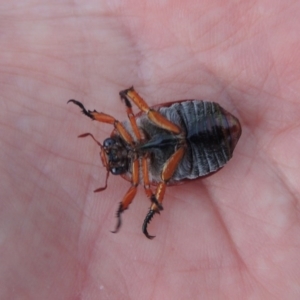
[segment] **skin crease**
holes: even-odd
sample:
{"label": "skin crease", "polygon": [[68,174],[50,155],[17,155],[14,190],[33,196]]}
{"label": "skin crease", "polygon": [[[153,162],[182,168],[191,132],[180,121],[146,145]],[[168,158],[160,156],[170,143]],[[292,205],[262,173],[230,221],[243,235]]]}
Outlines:
{"label": "skin crease", "polygon": [[[188,1],[119,1],[89,0],[88,4],[70,1],[41,1],[37,2],[1,1],[1,44],[0,177],[1,186],[0,193],[0,299],[300,299],[300,215],[299,211],[300,163],[300,60],[299,56],[300,40],[300,1],[223,1],[219,0]],[[150,105],[176,100],[196,98],[219,102],[224,108],[239,118],[243,132],[232,159],[220,172],[207,178],[167,189],[162,214],[155,216],[148,228],[150,234],[157,235],[153,241],[147,240],[141,232],[141,226],[150,204],[141,186],[134,202],[122,216],[123,224],[118,234],[109,233],[116,225],[115,212],[130,184],[119,177],[110,176],[107,190],[94,195],[93,190],[104,185],[106,173],[99,158],[99,148],[91,138],[77,139],[77,135],[90,131],[101,142],[111,133],[111,126],[93,122],[81,114],[79,108],[65,102],[72,98],[82,101],[88,109],[102,111],[122,120],[126,119],[125,109],[119,99],[118,92],[132,85]]]}

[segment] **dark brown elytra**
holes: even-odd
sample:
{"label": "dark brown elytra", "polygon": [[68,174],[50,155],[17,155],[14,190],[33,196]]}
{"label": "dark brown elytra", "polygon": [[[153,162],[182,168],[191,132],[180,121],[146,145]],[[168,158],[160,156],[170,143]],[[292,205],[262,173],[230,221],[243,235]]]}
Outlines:
{"label": "dark brown elytra", "polygon": [[[96,121],[113,125],[114,129],[109,138],[105,139],[102,144],[96,140],[92,134],[88,133],[80,135],[79,137],[91,136],[101,148],[100,154],[102,162],[107,171],[105,186],[94,191],[99,192],[106,189],[109,174],[120,175],[125,179],[131,182],[131,186],[120,203],[116,214],[118,221],[114,233],[118,231],[121,225],[121,215],[129,206],[136,194],[138,185],[143,184],[147,196],[151,201],[151,205],[142,227],[143,232],[149,240],[155,237],[148,234],[147,226],[154,215],[164,209],[162,204],[167,186],[198,178],[217,171],[225,165],[231,157],[235,147],[241,135],[241,127],[238,119],[224,109],[217,103],[198,100],[187,100],[165,103],[150,108],[132,87],[119,93],[122,101],[124,101],[129,121],[120,122],[113,117],[101,112],[86,110],[82,103],[72,99],[68,101],[73,103],[80,107],[85,115]],[[133,115],[131,101],[141,110],[138,114]],[[151,191],[155,186],[155,192]]]}

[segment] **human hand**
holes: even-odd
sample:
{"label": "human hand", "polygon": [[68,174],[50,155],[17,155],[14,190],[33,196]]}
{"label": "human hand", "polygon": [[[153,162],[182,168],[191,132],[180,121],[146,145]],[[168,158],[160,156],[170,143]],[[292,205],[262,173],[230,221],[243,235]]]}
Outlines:
{"label": "human hand", "polygon": [[[150,2],[125,1],[91,2],[87,5],[63,2],[56,6],[47,2],[17,6],[15,2],[3,3],[1,73],[2,100],[1,119],[1,228],[0,299],[7,299],[222,299],[299,299],[299,268],[299,126],[300,104],[298,98],[300,72],[298,53],[300,43],[299,4],[294,2],[251,3],[246,1],[235,2],[189,1]],[[118,92],[133,85],[150,105],[176,100],[194,98],[218,102],[227,110],[239,118],[243,132],[232,159],[221,171],[207,178],[167,189],[163,212],[149,224],[149,232],[157,237],[150,242],[141,232],[141,225],[149,207],[149,201],[141,188],[129,210],[122,215],[123,224],[119,234],[111,234],[115,224],[114,214],[129,185],[122,178],[110,176],[108,190],[97,194],[91,192],[105,182],[105,171],[99,158],[99,148],[91,140],[77,140],[76,135],[90,131],[101,141],[109,135],[112,128],[89,120],[80,114],[77,108],[65,105],[68,99],[75,98],[83,102],[87,108],[105,112],[121,120],[126,119],[125,109],[118,97]]]}

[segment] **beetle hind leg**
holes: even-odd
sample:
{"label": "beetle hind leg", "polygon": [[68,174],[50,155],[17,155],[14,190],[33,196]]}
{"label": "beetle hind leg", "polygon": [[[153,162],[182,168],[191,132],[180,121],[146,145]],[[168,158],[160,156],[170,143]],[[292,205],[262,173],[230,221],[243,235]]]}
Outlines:
{"label": "beetle hind leg", "polygon": [[142,164],[143,176],[144,186],[145,192],[147,196],[151,201],[151,202],[156,204],[158,206],[159,210],[163,210],[163,206],[162,205],[157,199],[155,195],[152,191],[150,187],[149,172],[147,157],[147,155],[142,158]]}
{"label": "beetle hind leg", "polygon": [[[148,234],[147,227],[148,225],[155,214],[160,214],[160,207],[162,207],[162,203],[164,196],[167,184],[167,182],[171,179],[177,168],[177,167],[181,160],[185,152],[185,148],[182,146],[173,153],[173,154],[164,165],[161,176],[162,182],[159,183],[156,190],[155,196],[156,201],[153,201],[148,213],[145,218],[143,223],[142,230],[146,237],[150,239],[154,238],[155,237]],[[156,200],[160,204],[158,205],[157,206]]]}
{"label": "beetle hind leg", "polygon": [[156,192],[154,196],[156,201],[153,201],[153,197],[151,197],[152,203],[152,204],[145,218],[143,223],[142,230],[146,237],[150,239],[152,239],[156,236],[149,235],[148,230],[147,232],[147,227],[150,222],[155,214],[160,214],[160,212],[163,208],[162,207],[162,203],[164,196],[166,188],[166,182],[160,182],[158,186]]}
{"label": "beetle hind leg", "polygon": [[153,239],[155,236],[150,235],[147,230],[147,227],[154,215],[156,213],[160,214],[160,212],[158,211],[152,210],[150,209],[143,223],[142,230],[145,235],[148,239]]}

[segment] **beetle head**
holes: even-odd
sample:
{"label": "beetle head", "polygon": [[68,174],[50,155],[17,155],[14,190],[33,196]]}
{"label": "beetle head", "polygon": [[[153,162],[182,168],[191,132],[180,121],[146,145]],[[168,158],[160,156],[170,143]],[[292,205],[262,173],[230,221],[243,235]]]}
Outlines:
{"label": "beetle head", "polygon": [[89,136],[93,138],[93,140],[101,147],[100,155],[103,165],[107,171],[106,177],[105,186],[97,189],[93,192],[101,192],[107,188],[107,183],[110,172],[115,175],[120,175],[126,173],[128,170],[128,153],[126,148],[123,144],[120,138],[114,137],[108,138],[104,140],[103,145],[98,141],[94,137],[91,133],[87,133],[77,136],[81,138]]}
{"label": "beetle head", "polygon": [[104,166],[106,167],[107,171],[111,172],[114,175],[120,175],[126,173],[128,170],[128,162],[127,151],[121,141],[118,137],[112,137],[105,139],[101,148],[101,159]]}

